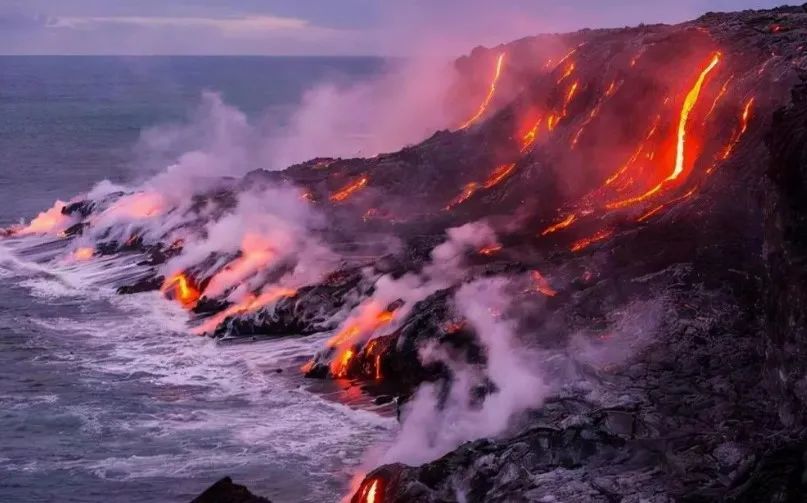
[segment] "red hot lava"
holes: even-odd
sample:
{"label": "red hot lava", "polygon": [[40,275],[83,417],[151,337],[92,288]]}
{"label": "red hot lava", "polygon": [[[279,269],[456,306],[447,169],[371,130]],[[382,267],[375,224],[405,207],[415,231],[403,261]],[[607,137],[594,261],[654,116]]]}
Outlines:
{"label": "red hot lava", "polygon": [[333,202],[341,202],[346,200],[356,192],[366,187],[370,179],[365,175],[341,188],[330,196],[330,200]]}
{"label": "red hot lava", "polygon": [[479,120],[486,112],[496,92],[496,87],[500,77],[503,64],[505,59],[506,53],[501,53],[497,59],[493,77],[489,87],[488,93],[475,114],[459,127],[459,129],[465,129],[467,128]]}

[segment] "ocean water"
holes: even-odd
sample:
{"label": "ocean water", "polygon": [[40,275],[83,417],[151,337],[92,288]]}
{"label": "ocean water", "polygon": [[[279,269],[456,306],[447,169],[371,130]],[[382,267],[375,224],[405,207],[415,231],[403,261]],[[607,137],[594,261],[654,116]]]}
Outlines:
{"label": "ocean water", "polygon": [[[29,238],[0,241],[0,502],[68,502],[187,501],[225,474],[275,501],[337,501],[367,446],[389,437],[394,421],[369,410],[352,409],[313,390],[294,370],[318,346],[324,336],[224,345],[185,332],[185,313],[153,293],[126,297],[114,295],[114,278],[133,273],[132,257],[113,257],[80,264],[61,262],[51,246]],[[1,57],[0,62],[0,226],[31,217],[58,198],[67,199],[105,178],[124,183],[138,173],[133,151],[142,129],[183,118],[198,105],[202,91],[214,90],[251,117],[269,113],[281,118],[295,108],[305,90],[324,79],[350,81],[369,77],[380,70],[382,61],[364,58],[195,58]]]}

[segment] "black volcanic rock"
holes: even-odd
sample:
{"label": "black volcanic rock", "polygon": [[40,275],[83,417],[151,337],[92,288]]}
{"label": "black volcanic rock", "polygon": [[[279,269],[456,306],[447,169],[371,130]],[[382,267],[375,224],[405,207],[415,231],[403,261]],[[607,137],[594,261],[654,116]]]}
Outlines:
{"label": "black volcanic rock", "polygon": [[272,503],[267,499],[253,494],[244,486],[233,483],[231,477],[225,477],[214,484],[207,489],[200,495],[192,500],[191,503]]}
{"label": "black volcanic rock", "polygon": [[767,301],[768,345],[766,349],[768,382],[784,397],[779,410],[782,420],[793,425],[804,425],[807,420],[807,215],[807,69],[800,76],[802,81],[792,90],[792,103],[776,113],[768,142],[772,156],[768,173],[772,183],[766,195],[766,260],[768,275]]}
{"label": "black volcanic rock", "polygon": [[[626,359],[603,364],[578,357],[572,351],[554,355],[557,362],[596,389],[597,402],[561,385],[560,397],[551,398],[539,409],[521,417],[500,437],[469,442],[441,458],[418,467],[392,463],[369,473],[361,487],[379,479],[384,502],[593,501],[712,502],[807,501],[807,272],[807,57],[807,6],[737,13],[712,13],[686,25],[580,32],[590,51],[580,50],[588,64],[617,41],[635,50],[651,44],[643,58],[671,58],[676,50],[689,51],[699,43],[686,44],[687,37],[697,32],[716,42],[739,74],[746,74],[742,95],[755,97],[755,118],[742,143],[691,199],[685,198],[656,217],[636,222],[631,218],[613,219],[613,235],[577,255],[562,249],[569,244],[554,236],[534,247],[545,255],[533,263],[575,280],[547,302],[547,309],[528,320],[534,334],[528,342],[552,349],[568,346],[568,332],[594,332],[608,325],[609,317],[633,304],[665,298],[655,331],[659,336]],[[530,169],[535,177],[538,159],[508,182],[474,196],[466,211],[483,214],[517,194]],[[507,106],[478,129],[504,128],[511,111]],[[734,126],[730,114],[724,116],[727,132]]]}

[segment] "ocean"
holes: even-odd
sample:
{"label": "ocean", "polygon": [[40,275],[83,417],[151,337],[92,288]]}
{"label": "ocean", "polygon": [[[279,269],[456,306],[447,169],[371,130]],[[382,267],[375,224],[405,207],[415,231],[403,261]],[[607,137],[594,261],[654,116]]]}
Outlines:
{"label": "ocean", "polygon": [[[188,501],[225,474],[276,502],[339,500],[367,447],[390,436],[395,421],[368,410],[351,408],[310,389],[310,385],[294,369],[321,344],[324,336],[224,345],[185,331],[186,313],[154,293],[119,297],[106,279],[125,276],[132,265],[126,257],[111,257],[78,264],[61,261],[47,245],[32,246],[27,240],[0,240],[0,502],[69,502]],[[253,119],[269,114],[281,124],[300,102],[305,91],[323,80],[350,82],[372,77],[381,70],[384,61],[368,58],[161,57],[0,57],[0,228],[88,190],[103,178],[122,184],[140,176],[136,145],[143,129],[185,119],[199,103],[203,92],[212,90]]]}

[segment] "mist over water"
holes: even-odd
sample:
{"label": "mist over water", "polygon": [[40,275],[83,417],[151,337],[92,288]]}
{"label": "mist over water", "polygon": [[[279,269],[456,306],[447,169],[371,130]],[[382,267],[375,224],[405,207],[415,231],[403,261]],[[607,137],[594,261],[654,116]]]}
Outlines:
{"label": "mist over water", "polygon": [[[186,501],[224,474],[275,501],[323,501],[340,494],[367,445],[389,437],[394,421],[367,411],[352,410],[309,391],[296,369],[322,342],[321,336],[244,345],[217,345],[210,339],[188,335],[185,312],[154,294],[129,298],[117,296],[104,278],[132,273],[131,257],[102,259],[89,264],[71,264],[55,259],[42,265],[13,256],[15,243],[3,243],[0,252],[0,410],[0,501]],[[0,58],[0,199],[0,224],[7,225],[87,190],[104,178],[120,184],[147,177],[159,159],[143,156],[141,130],[182,121],[200,106],[203,91],[215,90],[250,121],[258,122],[269,116],[279,125],[290,118],[306,91],[321,81],[348,83],[375,75],[384,63],[373,59],[263,58]]]}

